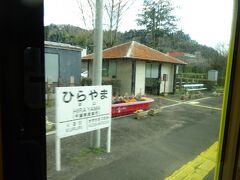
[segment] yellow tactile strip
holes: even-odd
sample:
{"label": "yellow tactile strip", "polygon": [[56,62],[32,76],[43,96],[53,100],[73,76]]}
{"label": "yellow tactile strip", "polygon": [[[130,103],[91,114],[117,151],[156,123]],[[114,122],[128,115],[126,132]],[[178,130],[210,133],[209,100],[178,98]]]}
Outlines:
{"label": "yellow tactile strip", "polygon": [[215,167],[216,163],[217,154],[218,150],[218,142],[215,142],[215,143],[208,148],[208,149],[201,153],[196,158],[184,165],[179,169],[175,171],[172,175],[164,179],[167,180],[200,180],[204,179],[205,175],[206,177],[210,171]]}

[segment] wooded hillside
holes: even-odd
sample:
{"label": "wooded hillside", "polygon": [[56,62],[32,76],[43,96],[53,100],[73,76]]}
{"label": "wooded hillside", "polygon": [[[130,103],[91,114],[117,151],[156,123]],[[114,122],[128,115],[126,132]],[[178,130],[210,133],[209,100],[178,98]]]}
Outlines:
{"label": "wooded hillside", "polygon": [[[182,52],[192,54],[200,54],[200,58],[198,63],[190,63],[184,70],[185,72],[202,73],[206,73],[210,69],[214,69],[219,71],[219,76],[222,78],[225,72],[226,60],[227,52],[222,53],[218,50],[200,44],[196,41],[192,40],[190,36],[182,31],[177,31],[172,33],[166,33],[162,32],[162,35],[158,38],[158,42],[155,48],[160,51],[165,53],[170,52]],[[92,53],[93,49],[93,31],[81,29],[81,28],[70,25],[58,25],[52,24],[45,27],[45,40],[66,43],[79,46],[88,49],[88,53]],[[147,30],[131,30],[124,32],[117,32],[117,39],[114,45],[120,44],[126,42],[133,40],[146,45],[154,48],[153,45],[151,35]],[[104,31],[104,38],[108,38],[107,37],[108,32]],[[104,43],[104,48],[108,47]]]}

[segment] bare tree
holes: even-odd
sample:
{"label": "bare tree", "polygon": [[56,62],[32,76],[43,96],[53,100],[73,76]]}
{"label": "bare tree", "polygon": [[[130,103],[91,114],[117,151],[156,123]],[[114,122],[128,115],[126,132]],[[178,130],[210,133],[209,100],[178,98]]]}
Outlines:
{"label": "bare tree", "polygon": [[76,0],[76,1],[78,5],[78,7],[80,11],[81,20],[83,21],[85,27],[84,28],[92,30],[93,28],[94,30],[95,16],[95,1],[93,0]]}
{"label": "bare tree", "polygon": [[[105,47],[111,47],[116,43],[117,39],[117,34],[119,27],[120,27],[122,18],[125,12],[132,6],[135,1],[136,0],[106,0],[104,4],[104,26],[107,27],[103,30],[105,30],[104,36],[104,43]],[[76,0],[77,3],[79,8],[82,20],[85,26],[85,28],[90,29],[94,29],[95,11],[95,5],[94,0]],[[89,26],[89,22],[90,20],[91,24]]]}
{"label": "bare tree", "polygon": [[219,54],[225,57],[227,57],[228,53],[228,45],[224,44],[226,43],[221,42],[217,43],[217,45],[215,47],[215,48],[218,52]]}
{"label": "bare tree", "polygon": [[135,1],[133,0],[109,0],[105,5],[104,7],[107,13],[107,17],[108,27],[106,34],[107,35],[104,41],[106,47],[112,47],[115,43],[117,39],[117,35],[118,29],[121,24],[121,22],[124,12],[125,12],[132,6]]}

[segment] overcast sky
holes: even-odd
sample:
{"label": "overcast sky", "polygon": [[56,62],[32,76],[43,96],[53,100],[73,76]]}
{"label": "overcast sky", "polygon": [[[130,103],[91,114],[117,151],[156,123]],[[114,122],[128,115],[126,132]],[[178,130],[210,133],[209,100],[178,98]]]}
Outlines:
{"label": "overcast sky", "polygon": [[[215,47],[219,43],[223,43],[228,44],[229,42],[231,27],[232,18],[233,4],[232,0],[171,0],[173,6],[177,7],[174,13],[179,19],[178,28],[189,34],[193,40],[195,40],[200,43],[208,46]],[[85,28],[81,20],[81,14],[77,4],[75,0],[44,0],[44,24],[48,25],[52,23],[57,24],[69,24],[84,28]],[[142,4],[143,0],[137,0],[134,4],[125,14],[122,19],[122,21],[119,31],[127,31],[131,29],[138,29],[141,27],[137,27],[136,22],[137,14],[141,12]]]}

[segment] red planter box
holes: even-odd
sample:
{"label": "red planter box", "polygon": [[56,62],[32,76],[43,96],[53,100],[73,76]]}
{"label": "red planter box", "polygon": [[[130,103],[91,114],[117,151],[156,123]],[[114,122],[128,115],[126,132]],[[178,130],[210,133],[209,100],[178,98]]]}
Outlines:
{"label": "red planter box", "polygon": [[134,113],[137,110],[141,110],[139,109],[145,110],[149,109],[149,105],[155,100],[148,98],[147,100],[143,101],[131,102],[127,103],[113,104],[112,107],[112,117],[114,117],[126,115]]}

